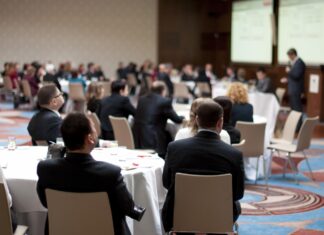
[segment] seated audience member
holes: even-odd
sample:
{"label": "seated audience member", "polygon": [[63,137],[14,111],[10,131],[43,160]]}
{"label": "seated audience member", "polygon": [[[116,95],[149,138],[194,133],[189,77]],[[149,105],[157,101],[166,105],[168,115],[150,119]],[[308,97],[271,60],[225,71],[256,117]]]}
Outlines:
{"label": "seated audience member", "polygon": [[[209,87],[209,90],[210,92],[203,92],[201,95],[205,97],[206,95],[207,97],[211,96],[211,95],[210,91],[211,93],[212,88],[211,87],[210,78],[206,75],[206,71],[202,68],[199,68],[198,71],[198,75],[196,79],[195,80],[196,83],[207,83]],[[195,90],[197,88],[196,86]]]}
{"label": "seated audience member", "polygon": [[165,64],[160,64],[159,67],[159,71],[157,77],[158,80],[164,82],[167,88],[167,95],[165,96],[172,97],[174,92],[174,88],[173,84],[169,75],[170,72],[167,65]]}
{"label": "seated audience member", "polygon": [[245,83],[247,82],[246,71],[244,68],[238,68],[237,73],[237,78],[239,82]]}
{"label": "seated audience member", "polygon": [[37,94],[39,87],[39,82],[36,77],[35,74],[36,71],[34,67],[30,65],[29,65],[26,71],[26,73],[23,78],[25,80],[27,80],[30,86],[32,96],[35,97]]}
{"label": "seated audience member", "polygon": [[48,188],[56,190],[72,192],[106,192],[109,198],[115,234],[126,235],[131,234],[126,222],[126,215],[139,221],[144,212],[139,211],[126,187],[121,174],[121,169],[117,166],[104,162],[94,160],[90,154],[97,144],[98,138],[94,124],[83,113],[71,113],[64,120],[61,127],[61,131],[64,143],[67,149],[67,153],[65,158],[42,161],[38,164],[37,173],[39,178],[37,184],[37,192],[40,200],[44,207],[47,207],[47,203],[45,191]]}
{"label": "seated audience member", "polygon": [[118,69],[116,70],[116,74],[118,79],[126,79],[127,77],[127,72],[125,67],[124,66],[123,62],[119,62],[118,65]]}
{"label": "seated audience member", "polygon": [[87,72],[85,76],[86,76],[87,80],[94,80],[92,81],[98,80],[98,77],[97,77],[95,64],[93,62],[89,62],[91,63],[88,63],[87,68]]}
{"label": "seated audience member", "polygon": [[95,112],[101,108],[99,108],[101,100],[103,97],[103,87],[101,84],[95,83],[91,83],[88,87],[87,94],[86,92],[87,104],[87,110],[92,111],[90,112]]}
{"label": "seated audience member", "polygon": [[219,104],[223,109],[223,130],[226,130],[230,137],[230,144],[240,143],[241,135],[240,131],[233,126],[231,125],[230,120],[232,108],[232,102],[228,97],[224,96],[219,96],[213,99],[213,100]]}
{"label": "seated audience member", "polygon": [[195,80],[194,77],[192,66],[191,64],[186,64],[183,68],[182,70],[181,81],[186,82],[190,81],[194,81]]}
{"label": "seated audience member", "polygon": [[213,71],[213,67],[212,64],[208,63],[205,65],[205,71],[206,75],[209,79],[210,81],[214,81],[218,78],[217,77],[214,73]]}
{"label": "seated audience member", "polygon": [[[198,98],[194,100],[191,106],[190,113],[190,118],[188,127],[183,128],[178,131],[175,137],[175,140],[178,140],[192,137],[197,134],[198,130],[198,126],[196,120],[196,116],[198,107],[203,103],[212,101],[212,99],[208,98]],[[221,140],[228,144],[232,143],[231,142],[230,137],[226,130],[224,130],[222,129],[220,133],[219,132]]]}
{"label": "seated audience member", "polygon": [[12,84],[12,88],[15,89],[19,89],[19,79],[20,79],[18,75],[18,71],[16,70],[15,63],[10,63],[9,66],[8,71],[6,75],[7,76],[10,78]]}
{"label": "seated audience member", "polygon": [[86,89],[86,84],[85,80],[81,77],[79,75],[77,70],[72,70],[71,73],[71,78],[70,78],[67,80],[71,83],[79,83],[82,85],[84,92]]}
{"label": "seated audience member", "polygon": [[[100,65],[95,65],[95,75],[98,79],[100,81],[106,80],[105,75]],[[107,80],[109,80],[108,78]]]}
{"label": "seated audience member", "polygon": [[237,121],[253,122],[253,107],[252,105],[248,103],[248,94],[246,89],[242,83],[236,82],[230,85],[227,96],[230,98],[233,103],[231,115],[231,122],[232,126],[235,126]]}
{"label": "seated audience member", "polygon": [[172,100],[165,98],[166,94],[166,87],[164,83],[160,81],[157,81],[153,83],[150,93],[140,98],[138,104],[136,112],[134,125],[133,130],[135,140],[135,144],[136,148],[147,149],[155,149],[159,156],[164,157],[165,155],[168,143],[172,140],[170,133],[166,131],[166,124],[168,119],[169,119],[176,123],[180,123],[183,121],[183,117],[178,116],[173,109],[172,104]]}
{"label": "seated audience member", "polygon": [[256,72],[257,80],[256,87],[257,91],[267,93],[272,93],[273,91],[271,80],[267,75],[264,67],[259,67]]}
{"label": "seated audience member", "polygon": [[64,99],[61,92],[57,88],[54,84],[52,85],[46,85],[42,87],[39,91],[37,95],[38,101],[39,106],[41,107],[39,111],[32,117],[29,123],[27,128],[30,135],[32,139],[33,145],[37,145],[35,141],[40,140],[45,140],[48,142],[56,142],[57,137],[61,137],[60,128],[62,120],[60,115],[58,111],[64,103]]}
{"label": "seated audience member", "polygon": [[236,82],[238,81],[237,72],[236,74],[236,69],[232,66],[228,66],[226,69],[226,74],[224,78],[222,78],[229,82]]}
{"label": "seated audience member", "polygon": [[198,125],[198,133],[193,137],[181,140],[175,141],[169,144],[165,161],[163,173],[163,185],[168,191],[162,211],[162,220],[166,232],[169,232],[173,226],[173,211],[174,199],[175,173],[180,172],[202,174],[206,173],[210,174],[214,172],[214,175],[230,173],[232,176],[233,202],[233,222],[236,221],[241,212],[239,200],[243,197],[244,191],[244,171],[242,153],[233,147],[220,140],[219,134],[222,129],[222,122],[223,111],[220,105],[213,101],[208,101],[202,103],[198,108],[196,118]]}
{"label": "seated audience member", "polygon": [[126,81],[122,79],[123,80],[117,80],[113,81],[111,85],[111,89],[112,95],[108,97],[103,98],[100,103],[99,109],[96,111],[101,123],[102,133],[102,138],[106,140],[114,140],[114,135],[112,127],[109,119],[109,115],[117,117],[124,117],[127,119],[129,115],[135,116],[135,109],[127,96],[128,94],[128,89],[126,83]]}
{"label": "seated audience member", "polygon": [[52,64],[47,64],[45,67],[46,72],[45,73],[44,77],[43,78],[43,82],[49,82],[49,83],[51,82],[55,84],[57,88],[61,91],[61,86],[58,80],[58,77],[55,75],[54,66],[50,65]]}

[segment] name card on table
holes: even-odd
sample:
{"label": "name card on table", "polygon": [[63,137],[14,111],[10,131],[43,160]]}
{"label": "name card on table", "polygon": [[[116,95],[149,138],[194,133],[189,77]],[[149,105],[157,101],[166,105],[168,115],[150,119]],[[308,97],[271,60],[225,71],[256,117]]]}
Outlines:
{"label": "name card on table", "polygon": [[318,74],[311,74],[310,76],[309,91],[311,93],[318,93],[319,91],[319,78],[320,78]]}

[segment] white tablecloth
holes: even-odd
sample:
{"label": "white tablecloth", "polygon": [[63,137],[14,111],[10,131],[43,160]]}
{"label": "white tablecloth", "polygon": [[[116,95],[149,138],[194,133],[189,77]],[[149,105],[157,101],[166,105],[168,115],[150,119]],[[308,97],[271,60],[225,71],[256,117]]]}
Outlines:
{"label": "white tablecloth", "polygon": [[[113,164],[118,165],[123,169],[124,180],[136,203],[146,208],[146,212],[140,222],[127,218],[130,229],[134,235],[162,235],[163,233],[160,212],[165,198],[166,192],[162,185],[162,172],[164,160],[156,156],[146,157],[143,152],[118,148],[112,148],[110,149],[96,149],[92,152],[92,156],[97,160],[109,162]],[[46,215],[46,210],[41,204],[38,198],[36,190],[36,185],[38,178],[36,173],[36,169],[38,162],[46,157],[47,147],[38,147],[22,146],[13,151],[10,151],[4,148],[0,149],[0,164],[3,168],[4,174],[7,179],[9,189],[13,199],[13,208],[17,213],[18,221],[29,226],[31,235],[39,235],[43,234]]]}

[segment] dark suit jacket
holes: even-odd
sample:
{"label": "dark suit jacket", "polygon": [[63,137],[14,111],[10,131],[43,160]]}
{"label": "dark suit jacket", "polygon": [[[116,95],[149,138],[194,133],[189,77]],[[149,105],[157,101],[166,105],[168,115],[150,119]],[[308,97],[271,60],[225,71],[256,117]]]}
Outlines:
{"label": "dark suit jacket", "polygon": [[91,155],[76,153],[68,153],[66,157],[61,159],[54,159],[42,161],[38,164],[37,171],[39,178],[37,185],[37,192],[40,200],[43,206],[47,207],[45,189],[48,188],[62,191],[75,192],[107,192],[109,197],[113,220],[115,235],[131,235],[125,220],[125,215],[132,217],[134,212],[134,203],[131,196],[128,191],[122,177],[120,168],[111,164],[94,160]]}
{"label": "dark suit jacket", "polygon": [[273,91],[272,83],[270,78],[268,77],[266,77],[262,80],[257,80],[256,89],[261,92],[268,93],[272,93]]}
{"label": "dark suit jacket", "polygon": [[46,82],[51,82],[55,84],[57,88],[61,91],[61,86],[58,80],[58,77],[54,75],[48,73],[44,76],[43,81]]}
{"label": "dark suit jacket", "polygon": [[169,144],[164,166],[163,177],[163,185],[168,191],[164,206],[162,212],[162,219],[165,231],[170,231],[173,225],[174,190],[175,174],[179,172],[202,174],[214,174],[223,174],[228,173],[232,174],[232,185],[234,218],[237,218],[240,212],[240,207],[237,201],[243,197],[244,191],[244,170],[242,153],[231,146],[221,141],[219,135],[215,133],[207,131],[201,131],[194,137],[176,141]]}
{"label": "dark suit jacket", "polygon": [[103,98],[100,103],[99,108],[97,111],[97,114],[100,120],[101,124],[102,132],[102,136],[104,139],[113,140],[114,138],[113,130],[111,124],[109,120],[109,115],[119,117],[124,117],[127,119],[129,115],[135,115],[135,109],[131,103],[128,97],[125,97],[115,93],[114,92],[111,96]]}
{"label": "dark suit jacket", "polygon": [[304,81],[305,71],[306,67],[304,62],[299,58],[291,68],[290,72],[288,74],[288,94],[291,95],[296,95],[300,97],[301,93],[303,92],[304,86]]}
{"label": "dark suit jacket", "polygon": [[49,109],[41,108],[32,118],[29,123],[27,129],[32,139],[32,141],[34,145],[36,144],[35,140],[46,140],[47,142],[51,141],[52,142],[56,142],[56,138],[61,137],[60,128],[62,121],[61,117],[60,117],[55,113]]}
{"label": "dark suit jacket", "polygon": [[168,89],[168,93],[169,97],[172,97],[174,92],[174,87],[169,75],[166,73],[158,73],[158,80],[163,81],[166,85]]}
{"label": "dark suit jacket", "polygon": [[237,121],[253,122],[253,107],[252,105],[248,103],[242,104],[235,103],[234,105],[233,103],[231,114],[231,122],[232,126],[235,126]]}
{"label": "dark suit jacket", "polygon": [[155,149],[160,156],[164,157],[168,143],[171,141],[171,137],[169,133],[165,130],[167,121],[169,119],[176,123],[182,123],[183,118],[178,116],[172,107],[171,100],[154,93],[150,93],[140,98],[138,103],[133,130],[135,139],[135,144],[137,148],[151,149]]}

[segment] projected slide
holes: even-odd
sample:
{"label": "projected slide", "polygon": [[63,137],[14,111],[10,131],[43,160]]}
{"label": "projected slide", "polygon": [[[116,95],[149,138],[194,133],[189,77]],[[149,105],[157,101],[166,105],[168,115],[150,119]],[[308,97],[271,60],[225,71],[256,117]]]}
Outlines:
{"label": "projected slide", "polygon": [[273,11],[272,0],[265,1],[261,0],[250,0],[248,1],[233,2],[232,13],[231,55],[231,62],[240,62],[255,63],[268,64],[272,63],[272,33],[271,16]]}
{"label": "projected slide", "polygon": [[289,48],[295,48],[300,56],[305,62],[306,64],[311,65],[324,64],[324,0],[281,0],[279,7],[278,51],[278,59],[279,63],[287,63],[287,57],[286,53]]}

